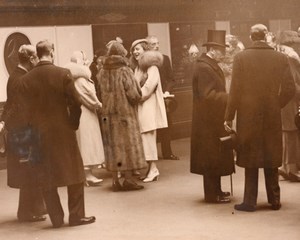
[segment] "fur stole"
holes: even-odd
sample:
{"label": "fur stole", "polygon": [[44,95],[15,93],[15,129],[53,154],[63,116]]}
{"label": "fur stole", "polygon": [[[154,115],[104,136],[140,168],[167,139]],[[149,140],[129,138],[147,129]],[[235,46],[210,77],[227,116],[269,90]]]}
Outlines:
{"label": "fur stole", "polygon": [[91,79],[91,72],[88,66],[86,66],[78,64],[71,62],[64,67],[70,70],[72,75],[74,79],[75,80],[79,78]]}
{"label": "fur stole", "polygon": [[103,68],[106,69],[114,69],[126,66],[129,66],[129,62],[127,58],[119,55],[113,55],[106,57],[104,60]]}
{"label": "fur stole", "polygon": [[163,56],[160,52],[156,51],[145,51],[141,56],[139,60],[138,59],[139,67],[142,71],[146,72],[149,67],[154,65],[158,67],[162,66],[163,62]]}

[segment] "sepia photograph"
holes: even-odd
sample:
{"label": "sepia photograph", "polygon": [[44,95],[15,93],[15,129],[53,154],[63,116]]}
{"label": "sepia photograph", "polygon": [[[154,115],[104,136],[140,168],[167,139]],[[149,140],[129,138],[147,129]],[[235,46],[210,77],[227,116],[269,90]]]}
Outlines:
{"label": "sepia photograph", "polygon": [[300,0],[35,0],[0,0],[0,207],[0,239],[13,240],[208,240],[299,240],[300,234]]}

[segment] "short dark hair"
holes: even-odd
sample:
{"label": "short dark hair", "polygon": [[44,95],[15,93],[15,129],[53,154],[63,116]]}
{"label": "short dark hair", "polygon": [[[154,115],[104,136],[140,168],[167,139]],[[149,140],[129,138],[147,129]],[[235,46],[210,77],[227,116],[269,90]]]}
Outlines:
{"label": "short dark hair", "polygon": [[49,40],[44,40],[39,42],[38,42],[36,46],[37,56],[40,58],[44,56],[49,56],[52,49],[53,51],[54,49],[54,44],[48,41]]}

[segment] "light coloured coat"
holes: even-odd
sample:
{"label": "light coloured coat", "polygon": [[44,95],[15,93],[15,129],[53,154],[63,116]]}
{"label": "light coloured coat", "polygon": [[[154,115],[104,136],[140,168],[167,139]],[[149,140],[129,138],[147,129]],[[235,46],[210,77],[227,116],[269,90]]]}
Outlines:
{"label": "light coloured coat", "polygon": [[91,73],[88,67],[72,62],[65,66],[70,70],[72,75],[75,82],[75,87],[81,98],[82,103],[81,108],[82,112],[80,120],[79,128],[76,132],[76,135],[79,147],[82,157],[84,166],[88,166],[99,165],[104,162],[104,152],[102,139],[98,117],[96,110],[100,108],[102,105],[98,99],[96,93],[94,82],[90,79]]}
{"label": "light coloured coat", "polygon": [[141,133],[143,133],[162,128],[166,128],[168,126],[165,106],[164,102],[162,89],[158,66],[161,66],[163,59],[162,54],[156,51],[145,51],[138,61],[138,66],[135,70],[135,76],[141,87],[142,94],[142,98],[138,106],[138,115]]}

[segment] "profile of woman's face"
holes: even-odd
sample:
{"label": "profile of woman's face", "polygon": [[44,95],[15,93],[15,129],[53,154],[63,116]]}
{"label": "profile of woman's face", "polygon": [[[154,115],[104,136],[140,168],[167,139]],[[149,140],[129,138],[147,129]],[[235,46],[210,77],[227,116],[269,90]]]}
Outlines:
{"label": "profile of woman's face", "polygon": [[140,60],[139,59],[141,55],[145,50],[143,48],[141,44],[137,44],[134,48],[133,51],[133,55],[136,60]]}

